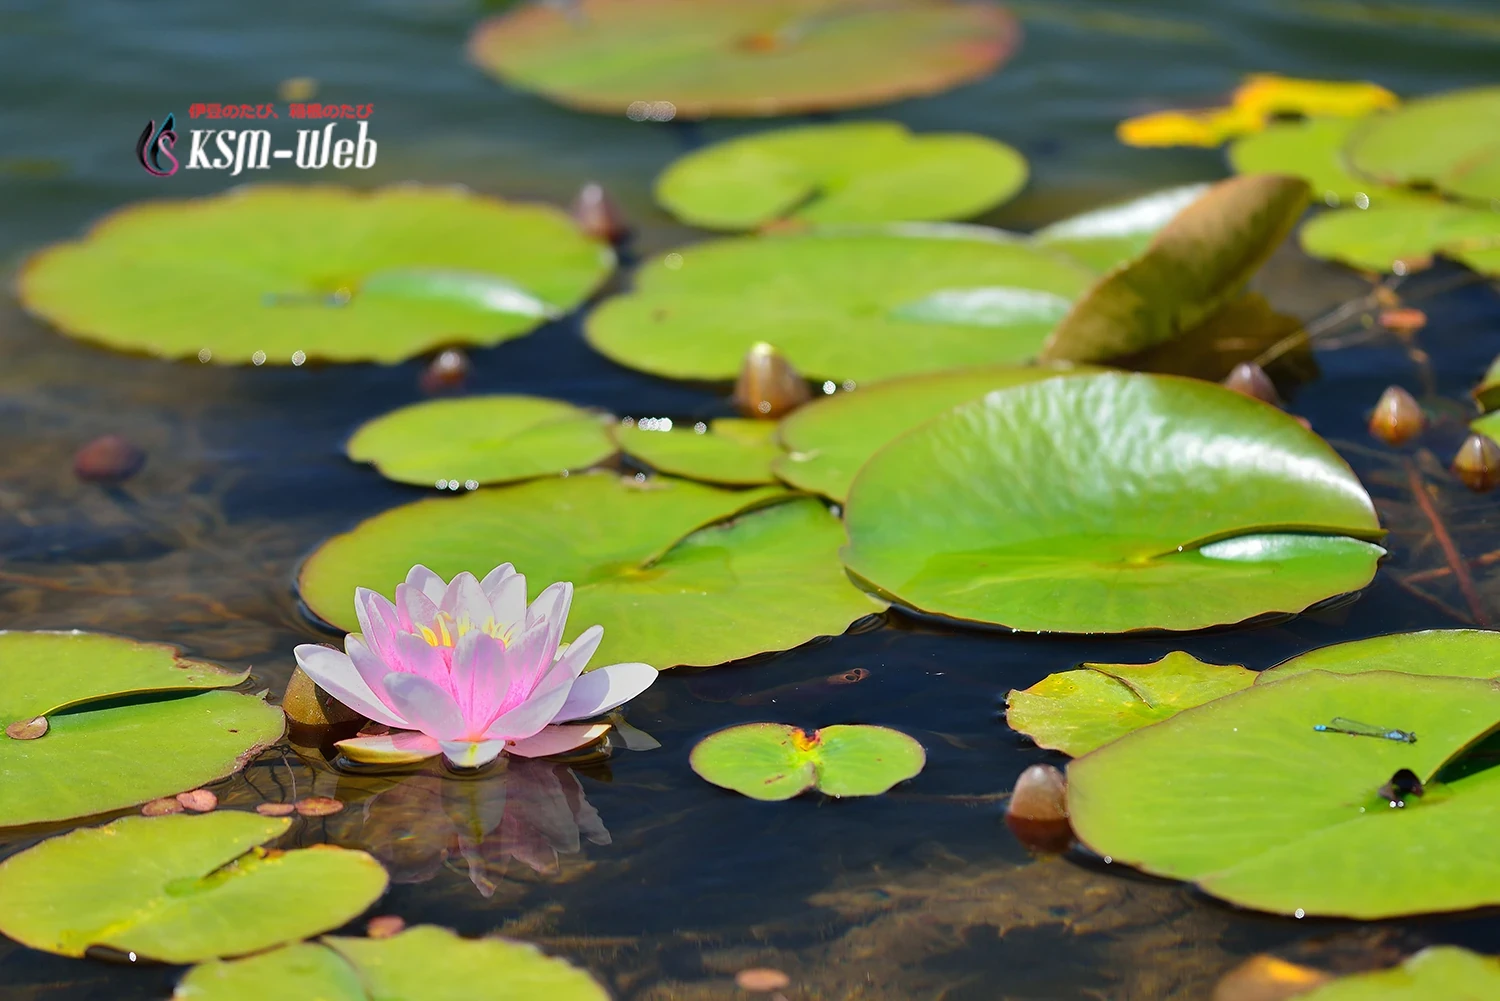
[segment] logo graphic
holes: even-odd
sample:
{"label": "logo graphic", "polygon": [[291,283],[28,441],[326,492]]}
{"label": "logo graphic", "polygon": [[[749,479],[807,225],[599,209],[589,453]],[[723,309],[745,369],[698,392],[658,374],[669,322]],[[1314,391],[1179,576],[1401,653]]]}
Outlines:
{"label": "logo graphic", "polygon": [[[137,141],[137,157],[144,169],[154,176],[163,177],[171,176],[179,170],[179,162],[173,152],[177,137],[174,115],[170,112],[163,121],[160,130],[157,130],[155,120],[150,120]],[[163,166],[163,158],[170,162],[170,167]]]}

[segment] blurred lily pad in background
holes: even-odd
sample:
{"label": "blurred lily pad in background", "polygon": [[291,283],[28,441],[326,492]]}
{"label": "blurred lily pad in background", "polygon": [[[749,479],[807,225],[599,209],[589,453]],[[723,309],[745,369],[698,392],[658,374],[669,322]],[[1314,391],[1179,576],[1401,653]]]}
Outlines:
{"label": "blurred lily pad in background", "polygon": [[1374,115],[1363,121],[1350,137],[1347,147],[1348,160],[1357,173],[1391,184],[1431,186],[1452,195],[1484,203],[1500,197],[1500,87],[1485,87],[1439,94],[1412,101],[1387,114]]}
{"label": "blurred lily pad in background", "polygon": [[834,797],[877,795],[918,774],[925,764],[925,751],[916,740],[896,730],[872,725],[839,725],[826,727],[809,734],[796,727],[771,723],[754,723],[735,726],[707,736],[694,747],[690,757],[691,768],[706,780],[758,800],[780,801],[814,788]]}
{"label": "blurred lily pad in background", "polygon": [[1303,226],[1300,235],[1301,246],[1309,255],[1335,260],[1357,268],[1379,272],[1404,274],[1427,267],[1435,253],[1445,255],[1484,275],[1500,275],[1500,211],[1437,199],[1415,197],[1367,210],[1343,209],[1318,216]]}
{"label": "blurred lily pad in background", "polygon": [[1156,191],[1122,202],[1087,211],[1045,226],[1032,235],[1035,242],[1061,252],[1102,273],[1143,253],[1160,230],[1185,209],[1208,191],[1212,185],[1202,183],[1179,186]]}
{"label": "blurred lily pad in background", "polygon": [[1389,969],[1344,976],[1304,994],[1296,995],[1304,1001],[1472,1001],[1500,995],[1500,960],[1454,946],[1431,946],[1409,957],[1398,966]]}

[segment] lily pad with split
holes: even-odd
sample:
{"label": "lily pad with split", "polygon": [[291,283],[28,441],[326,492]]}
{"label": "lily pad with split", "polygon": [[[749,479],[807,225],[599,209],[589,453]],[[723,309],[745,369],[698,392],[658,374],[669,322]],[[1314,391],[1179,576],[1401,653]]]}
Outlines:
{"label": "lily pad with split", "polygon": [[732,727],[707,736],[694,747],[690,757],[691,768],[705,780],[758,800],[784,801],[812,788],[834,797],[878,795],[919,773],[925,764],[925,751],[916,740],[896,730],[872,725],[836,725],[808,733],[796,727],[770,723],[755,723]]}
{"label": "lily pad with split", "polygon": [[782,451],[775,441],[778,425],[775,421],[722,418],[705,424],[656,430],[644,428],[638,423],[632,427],[616,427],[613,434],[625,452],[660,472],[706,482],[735,486],[752,486],[778,482],[770,467]]}

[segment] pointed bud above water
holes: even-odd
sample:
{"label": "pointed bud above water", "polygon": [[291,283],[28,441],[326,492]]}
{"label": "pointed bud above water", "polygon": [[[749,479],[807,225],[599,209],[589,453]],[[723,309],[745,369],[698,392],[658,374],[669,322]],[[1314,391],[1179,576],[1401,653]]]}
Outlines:
{"label": "pointed bud above water", "polygon": [[106,484],[117,484],[129,479],[138,473],[145,464],[146,456],[144,451],[120,435],[110,434],[95,439],[79,449],[74,458],[74,472],[78,478],[87,482]]}
{"label": "pointed bud above water", "polygon": [[772,345],[761,341],[752,347],[746,357],[734,390],[733,401],[743,415],[754,418],[778,419],[810,400],[811,394],[808,384],[785,357]]}
{"label": "pointed bud above water", "polygon": [[448,348],[439,353],[423,372],[419,379],[419,389],[428,396],[460,390],[466,382],[470,372],[470,364],[465,352],[455,348]]}
{"label": "pointed bud above water", "polygon": [[1067,850],[1073,840],[1066,804],[1066,780],[1062,772],[1053,766],[1039,764],[1027,768],[1018,779],[1007,806],[1005,823],[1017,840],[1030,849],[1050,853],[1060,853]]}
{"label": "pointed bud above water", "polygon": [[1390,386],[1384,392],[1377,403],[1370,419],[1369,428],[1372,435],[1391,446],[1400,446],[1420,435],[1426,426],[1426,418],[1419,404],[1411,394],[1399,386]]}
{"label": "pointed bud above water", "polygon": [[571,207],[572,218],[581,231],[590,237],[614,244],[622,243],[630,234],[630,229],[620,208],[600,184],[589,182],[580,190]]}
{"label": "pointed bud above water", "polygon": [[1461,446],[1452,463],[1451,470],[1474,492],[1487,492],[1500,483],[1500,446],[1486,436],[1477,433],[1470,435]]}
{"label": "pointed bud above water", "polygon": [[1222,382],[1223,386],[1234,391],[1276,406],[1280,406],[1281,400],[1275,386],[1262,368],[1254,362],[1242,362],[1236,366]]}

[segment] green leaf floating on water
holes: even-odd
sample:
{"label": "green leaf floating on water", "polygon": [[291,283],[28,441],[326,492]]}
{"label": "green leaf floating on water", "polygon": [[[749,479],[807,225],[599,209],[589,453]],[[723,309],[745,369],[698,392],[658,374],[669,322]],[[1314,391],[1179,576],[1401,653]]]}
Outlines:
{"label": "green leaf floating on water", "polygon": [[1392,671],[1417,675],[1462,677],[1486,679],[1500,677],[1500,632],[1476,629],[1439,629],[1391,634],[1326,646],[1292,658],[1257,675],[1256,684],[1272,683],[1314,670],[1345,674],[1379,671]]}
{"label": "green leaf floating on water", "polygon": [[1423,949],[1395,968],[1346,976],[1298,996],[1302,1001],[1475,1001],[1500,996],[1500,960],[1453,946],[1435,946]]}
{"label": "green leaf floating on water", "polygon": [[1377,114],[1363,121],[1351,136],[1346,147],[1347,159],[1356,172],[1392,184],[1432,185],[1448,193],[1481,201],[1500,197],[1500,87],[1491,86],[1440,94],[1411,101],[1385,114]]}
{"label": "green leaf floating on water", "polygon": [[891,312],[891,317],[926,322],[962,324],[980,327],[1004,328],[1023,323],[1053,325],[1063,318],[1072,306],[1072,300],[1054,293],[1022,288],[992,286],[972,289],[940,289],[918,299],[895,307]]}
{"label": "green leaf floating on water", "polygon": [[1026,183],[1027,161],[1012,147],[984,136],[964,134],[913,134],[897,122],[859,122],[796,127],[759,133],[709,146],[678,159],[657,179],[656,198],[672,214],[693,225],[722,230],[750,229],[779,218],[824,223],[948,220],[973,217],[1011,197]]}
{"label": "green leaf floating on water", "polygon": [[1487,412],[1500,408],[1500,357],[1496,357],[1489,366],[1479,384],[1472,391],[1473,396],[1482,409]]}
{"label": "green leaf floating on water", "polygon": [[722,418],[703,426],[703,430],[683,427],[653,430],[636,426],[614,428],[615,438],[626,453],[661,472],[711,483],[744,486],[776,483],[771,466],[782,451],[775,441],[778,425],[775,421]]}
{"label": "green leaf floating on water", "polygon": [[1156,234],[1185,208],[1208,191],[1212,185],[1201,183],[1164,189],[1067,218],[1038,230],[1032,237],[1039,244],[1067,254],[1099,272],[1105,272],[1143,253]]}
{"label": "green leaf floating on water", "polygon": [[72,336],[124,350],[222,363],[300,364],[304,360],[396,362],[448,343],[491,345],[522,335],[550,317],[577,307],[607,276],[615,265],[611,250],[581,234],[566,214],[552,207],[511,203],[449,187],[398,186],[367,193],[333,186],[263,185],[206,198],[141,203],[115,212],[80,240],[50,247],[28,261],[19,281],[24,306]]}
{"label": "green leaf floating on water", "polygon": [[608,1001],[608,993],[587,973],[561,959],[548,957],[529,944],[500,938],[465,939],[444,928],[424,924],[380,940],[330,936],[314,943],[292,945],[244,959],[206,963],[189,970],[172,997],[181,1001],[261,1001],[269,997],[326,1001],[379,1001],[390,998],[439,1001]]}
{"label": "green leaf floating on water", "polygon": [[364,423],[351,438],[345,449],[351,461],[373,463],[385,477],[402,482],[429,486],[442,482],[492,484],[550,475],[592,466],[609,458],[617,451],[606,427],[610,418],[561,401],[529,396],[492,395],[430,401],[403,407]]}
{"label": "green leaf floating on water", "polygon": [[1081,669],[1052,674],[1026,690],[1011,690],[1007,699],[1007,721],[1011,727],[1033,739],[1041,747],[1079,756],[1140,728],[1157,723],[1186,709],[1249,687],[1256,679],[1256,673],[1237,665],[1207,664],[1183,652],[1174,652],[1151,664],[1084,664]]}
{"label": "green leaf floating on water", "polygon": [[662,669],[678,665],[714,665],[764,652],[789,649],[818,636],[842,633],[853,621],[884,608],[849,582],[836,555],[845,538],[838,520],[812,499],[791,499],[783,489],[768,487],[735,491],[661,478],[641,482],[600,473],[544,480],[411,504],[383,513],[324,543],[304,564],[299,581],[300,594],[312,611],[342,629],[358,629],[352,601],[356,585],[390,595],[412,565],[421,562],[446,579],[465,569],[480,576],[507,560],[527,576],[532,598],[553,581],[572,581],[576,589],[565,640],[596,623],[604,626],[604,640],[592,664],[639,661]]}
{"label": "green leaf floating on water", "polygon": [[587,321],[586,335],[595,348],[621,364],[676,379],[733,379],[754,343],[770,340],[805,377],[821,379],[866,381],[970,365],[1024,362],[1034,357],[1055,321],[1054,311],[1012,298],[1013,309],[998,313],[992,303],[981,327],[972,316],[933,310],[933,294],[1002,287],[1071,300],[1085,290],[1092,275],[1069,259],[999,231],[936,223],[856,227],[826,227],[803,233],[721,239],[685,247],[642,265],[634,292],[605,302]]}
{"label": "green leaf floating on water", "polygon": [[[1067,805],[1075,832],[1093,851],[1153,874],[1193,881],[1204,891],[1237,904],[1277,913],[1377,919],[1407,914],[1461,910],[1500,903],[1500,859],[1486,848],[1500,804],[1500,768],[1489,768],[1443,784],[1431,781],[1443,766],[1500,725],[1500,691],[1487,680],[1429,677],[1378,671],[1346,676],[1316,671],[1221,698],[1116,740],[1069,764]],[[1337,717],[1414,732],[1416,743],[1313,730]],[[1427,784],[1425,794],[1394,808],[1379,791],[1403,767]]]}
{"label": "green leaf floating on water", "polygon": [[470,59],[509,84],[580,110],[644,118],[779,115],[857,107],[939,92],[989,73],[1008,56],[1020,39],[1015,22],[1002,6],[992,2],[960,3],[949,0],[886,0],[873,4],[850,4],[843,0],[794,0],[778,3],[704,3],[699,0],[583,0],[575,6],[522,5],[479,24],[469,42]]}
{"label": "green leaf floating on water", "polygon": [[695,746],[690,756],[691,768],[705,780],[758,800],[783,801],[813,788],[834,797],[877,795],[918,774],[925,764],[925,751],[917,741],[899,731],[872,725],[835,725],[809,733],[785,724],[755,723],[732,727],[707,736]]}
{"label": "green leaf floating on water", "polygon": [[1058,375],[1094,370],[1064,366],[1038,367],[990,366],[891,380],[865,388],[818,399],[782,420],[778,436],[787,452],[774,462],[774,473],[793,486],[842,502],[857,471],[879,449],[900,434],[960,404],[974,400],[991,391]]}
{"label": "green leaf floating on water", "polygon": [[1141,255],[1111,271],[1076,302],[1069,314],[1052,330],[1040,354],[1040,359],[1097,362],[1132,355],[1187,335],[1240,295],[1250,278],[1293,229],[1308,203],[1308,185],[1302,179],[1277,175],[1247,175],[1220,182],[1171,218],[1157,233]]}
{"label": "green leaf floating on water", "polygon": [[1500,275],[1500,211],[1428,198],[1420,200],[1415,198],[1371,210],[1343,209],[1318,216],[1303,227],[1299,236],[1303,249],[1312,256],[1335,260],[1359,268],[1383,272],[1414,270],[1435,254],[1443,254],[1485,275]]}
{"label": "green leaf floating on water", "polygon": [[1418,196],[1353,173],[1347,165],[1344,149],[1351,132],[1361,125],[1361,118],[1337,117],[1273,122],[1263,131],[1237,139],[1229,146],[1228,155],[1231,164],[1239,174],[1273,173],[1293,175],[1305,179],[1311,187],[1313,198],[1329,206],[1352,205],[1359,208],[1380,207]]}
{"label": "green leaf floating on water", "polygon": [[848,569],[886,594],[926,613],[1032,631],[1098,633],[1148,629],[1190,630],[1243,621],[1269,612],[1290,613],[1367,585],[1384,550],[1364,540],[1381,536],[1371,500],[1347,465],[1328,444],[1277,409],[1208,383],[1173,377],[1105,373],[1044,380],[997,391],[935,418],[886,445],[862,468],[850,490],[845,517],[851,540],[844,552]]}
{"label": "green leaf floating on water", "polygon": [[77,957],[94,945],[165,962],[182,963],[254,952],[338,927],[361,913],[384,892],[388,880],[383,867],[366,853],[327,846],[267,854],[257,847],[285,833],[292,821],[223,809],[209,814],[124,818],[99,828],[83,828],[47,840],[0,863],[0,932],[30,947]]}
{"label": "green leaf floating on water", "polygon": [[5,725],[45,715],[49,725],[43,737],[26,740],[0,736],[0,827],[49,822],[111,811],[190,789],[237,772],[254,753],[280,739],[285,723],[282,711],[253,696],[204,689],[237,685],[246,675],[179,656],[177,648],[106,635],[75,632],[0,632],[0,718]]}

